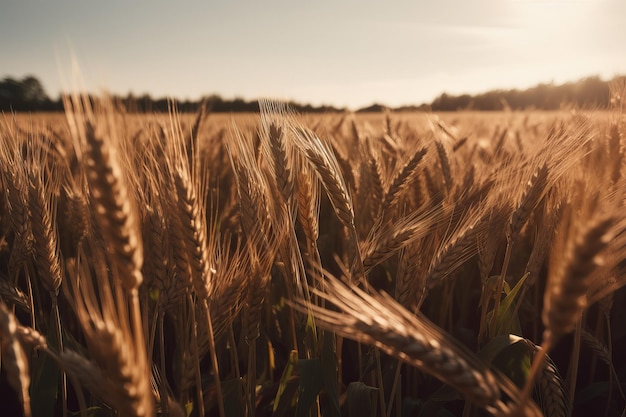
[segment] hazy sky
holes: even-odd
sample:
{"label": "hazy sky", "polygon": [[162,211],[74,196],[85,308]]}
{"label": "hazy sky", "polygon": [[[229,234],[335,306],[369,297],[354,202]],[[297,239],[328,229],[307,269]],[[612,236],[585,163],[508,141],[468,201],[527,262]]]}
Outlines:
{"label": "hazy sky", "polygon": [[205,94],[217,93],[226,98],[274,97],[318,104],[326,103],[354,108],[378,102],[393,106],[430,101],[444,91],[455,94],[479,92],[494,88],[528,87],[541,82],[565,82],[596,74],[606,79],[626,72],[626,0],[435,0],[371,1],[365,0],[265,1],[132,1],[2,0],[0,7],[0,77],[32,74],[38,77],[52,98],[76,83],[71,71],[72,54],[77,58],[86,86],[93,91],[104,87],[113,92],[196,99]]}

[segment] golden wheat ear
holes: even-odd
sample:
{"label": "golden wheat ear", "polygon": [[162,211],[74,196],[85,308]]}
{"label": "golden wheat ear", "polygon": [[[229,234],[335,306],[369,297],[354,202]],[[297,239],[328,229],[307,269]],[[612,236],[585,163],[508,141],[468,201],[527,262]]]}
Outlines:
{"label": "golden wheat ear", "polygon": [[57,227],[56,210],[56,203],[59,186],[58,172],[52,168],[46,170],[46,155],[43,149],[45,145],[30,138],[26,156],[28,175],[28,197],[30,220],[33,236],[33,256],[37,271],[44,288],[48,291],[55,294],[58,292],[62,279],[61,257]]}
{"label": "golden wheat ear", "polygon": [[280,197],[284,200],[285,204],[290,205],[294,188],[294,180],[293,176],[294,168],[294,156],[293,147],[289,136],[290,132],[287,129],[288,120],[292,117],[288,107],[283,103],[265,100],[261,100],[259,104],[261,113],[261,131],[260,135],[261,143],[261,150],[264,158],[270,167],[271,175],[279,192]]}
{"label": "golden wheat ear", "polygon": [[320,187],[319,182],[315,176],[311,173],[306,165],[302,165],[297,174],[297,192],[296,197],[298,208],[297,214],[299,223],[303,230],[306,238],[309,245],[315,246],[319,236],[320,191]]}
{"label": "golden wheat ear", "polygon": [[545,294],[542,318],[545,327],[544,342],[548,346],[557,341],[560,337],[574,329],[576,321],[580,319],[580,315],[588,304],[587,294],[593,283],[593,274],[603,263],[602,254],[609,244],[609,233],[615,222],[614,218],[599,216],[585,224],[580,223],[574,226],[573,236],[564,244],[563,251],[558,258],[553,260]]}
{"label": "golden wheat ear", "polygon": [[117,156],[118,151],[111,136],[107,136],[105,131],[88,121],[85,126],[86,149],[85,156],[85,169],[96,220],[114,264],[118,270],[119,277],[124,288],[128,291],[136,290],[142,282],[141,268],[143,257],[139,224],[136,211],[127,187],[125,174]]}
{"label": "golden wheat ear", "polygon": [[80,383],[99,396],[109,405],[119,410],[122,414],[139,417],[152,415],[154,405],[149,383],[149,363],[143,338],[142,327],[136,324],[133,305],[126,301],[137,299],[127,296],[119,279],[111,275],[109,267],[105,260],[104,249],[98,250],[88,244],[82,248],[77,261],[72,260],[68,262],[67,286],[63,287],[66,298],[74,300],[73,308],[84,335],[89,354],[86,356],[70,351],[59,352],[59,357],[63,369],[78,379]]}
{"label": "golden wheat ear", "polygon": [[425,208],[421,210],[417,210],[406,216],[391,224],[383,223],[377,223],[372,229],[369,236],[361,245],[361,251],[363,258],[363,263],[366,275],[376,266],[392,256],[405,247],[433,232],[438,223],[443,217],[443,211],[439,206],[432,209]]}
{"label": "golden wheat ear", "polygon": [[28,368],[28,361],[19,339],[17,322],[14,315],[9,311],[4,302],[0,301],[0,351],[2,355],[2,368],[6,374],[8,382],[17,395],[22,407],[25,417],[31,417],[31,410],[29,389],[30,385],[30,376]]}
{"label": "golden wheat ear", "polygon": [[390,180],[383,195],[381,206],[383,209],[396,204],[402,193],[408,186],[415,177],[419,167],[427,152],[427,148],[418,148],[411,154],[402,167]]}
{"label": "golden wheat ear", "polygon": [[4,198],[11,230],[13,234],[13,242],[8,267],[11,278],[16,278],[32,252],[33,239],[28,208],[28,175],[27,168],[21,155],[21,145],[19,136],[8,134],[0,139],[0,181],[4,189]]}
{"label": "golden wheat ear", "polygon": [[307,161],[312,170],[316,173],[319,180],[327,195],[335,214],[347,231],[347,252],[351,259],[351,266],[357,279],[364,281],[365,277],[363,265],[358,243],[358,237],[356,228],[353,201],[336,155],[330,145],[324,141],[314,132],[300,125],[294,124],[289,127],[293,135],[295,145]]}

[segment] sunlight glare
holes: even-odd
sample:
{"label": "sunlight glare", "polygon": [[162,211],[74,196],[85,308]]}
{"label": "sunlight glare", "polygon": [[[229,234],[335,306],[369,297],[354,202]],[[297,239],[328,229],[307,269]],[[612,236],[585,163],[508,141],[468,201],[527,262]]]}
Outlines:
{"label": "sunlight glare", "polygon": [[538,30],[544,32],[553,33],[567,27],[571,27],[582,22],[586,14],[603,1],[577,0],[512,0],[516,16],[517,23],[528,30]]}

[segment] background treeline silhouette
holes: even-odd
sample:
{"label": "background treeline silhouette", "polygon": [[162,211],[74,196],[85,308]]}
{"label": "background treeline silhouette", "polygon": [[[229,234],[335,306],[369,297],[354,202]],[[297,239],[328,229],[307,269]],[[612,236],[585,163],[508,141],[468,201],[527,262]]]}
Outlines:
{"label": "background treeline silhouette", "polygon": [[610,99],[610,84],[626,80],[626,76],[616,77],[610,81],[603,81],[598,76],[584,78],[576,82],[571,82],[560,85],[542,83],[534,87],[523,90],[514,89],[508,90],[495,90],[473,96],[466,94],[455,96],[443,93],[430,104],[432,111],[473,110],[503,110],[507,109],[518,110],[529,109],[552,110],[569,107],[603,109],[609,105]]}
{"label": "background treeline silhouette", "polygon": [[[420,110],[443,111],[470,110],[489,111],[510,109],[515,110],[533,109],[542,110],[555,110],[569,107],[601,109],[607,108],[611,99],[609,84],[618,82],[626,83],[626,76],[615,77],[610,81],[605,81],[594,75],[577,81],[559,85],[543,83],[528,89],[495,90],[475,95],[452,95],[443,93],[430,103],[425,103],[420,105],[399,107],[392,110]],[[6,112],[41,111],[64,111],[61,97],[53,100],[48,97],[40,81],[35,76],[26,76],[20,80],[10,77],[0,80],[0,111]],[[216,94],[206,96],[196,101],[188,100],[181,101],[175,100],[178,110],[182,112],[196,112],[204,101],[208,110],[214,112],[259,112],[258,100],[247,101],[241,98],[225,99]],[[166,98],[153,98],[147,94],[135,96],[130,93],[126,96],[114,96],[115,100],[122,105],[130,112],[167,112],[172,100]],[[343,111],[346,109],[329,106],[316,106],[291,102],[291,107],[300,112],[326,112]],[[387,107],[379,104],[374,104],[356,111],[381,111]]]}
{"label": "background treeline silhouette", "polygon": [[[125,96],[113,95],[114,101],[122,105],[128,112],[167,112],[173,100],[180,112],[196,112],[204,102],[208,111],[216,112],[259,112],[258,100],[247,101],[241,98],[235,98],[230,100],[224,99],[218,95],[208,95],[196,101],[188,100],[174,100],[165,97],[156,99],[147,94],[136,96],[131,93]],[[20,80],[12,77],[6,77],[0,80],[0,111],[4,112],[45,111],[63,111],[63,105],[61,97],[54,100],[48,97],[40,81],[33,76],[27,76]],[[331,112],[345,110],[330,106],[315,106],[293,102],[290,102],[291,107],[301,112]]]}

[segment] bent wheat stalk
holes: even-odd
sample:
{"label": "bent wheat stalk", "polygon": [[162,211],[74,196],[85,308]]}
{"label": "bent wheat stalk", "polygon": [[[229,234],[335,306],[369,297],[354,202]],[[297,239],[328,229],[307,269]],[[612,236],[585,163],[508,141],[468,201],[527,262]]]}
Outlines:
{"label": "bent wheat stalk", "polygon": [[[341,312],[331,310],[299,300],[289,304],[301,312],[312,312],[318,326],[359,342],[375,346],[386,353],[435,377],[456,389],[472,402],[494,415],[507,415],[514,410],[502,400],[502,392],[515,399],[518,390],[504,377],[490,370],[469,352],[422,316],[414,315],[404,308],[388,295],[371,295],[356,287],[349,288],[336,279],[327,275],[325,282],[326,292],[314,289],[314,293],[337,306]],[[541,415],[534,403],[528,402],[522,405],[527,415]]]}

